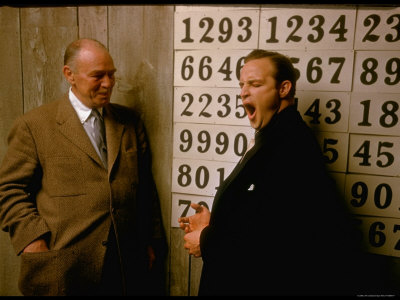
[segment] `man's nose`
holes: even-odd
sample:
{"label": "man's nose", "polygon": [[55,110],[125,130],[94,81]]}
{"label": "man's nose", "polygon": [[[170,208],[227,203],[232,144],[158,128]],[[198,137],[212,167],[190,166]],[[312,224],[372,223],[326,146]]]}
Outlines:
{"label": "man's nose", "polygon": [[114,83],[114,79],[108,75],[105,75],[103,78],[102,82],[102,86],[108,88],[112,87]]}
{"label": "man's nose", "polygon": [[241,89],[241,91],[240,96],[243,101],[248,95],[248,87],[247,89],[246,85],[243,85]]}

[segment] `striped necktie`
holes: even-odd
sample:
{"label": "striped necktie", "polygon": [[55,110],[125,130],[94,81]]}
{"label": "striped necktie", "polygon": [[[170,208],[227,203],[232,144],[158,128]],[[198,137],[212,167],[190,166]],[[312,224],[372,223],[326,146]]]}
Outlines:
{"label": "striped necktie", "polygon": [[107,152],[105,136],[105,132],[104,123],[102,117],[97,109],[92,109],[92,113],[91,113],[94,118],[93,127],[93,137],[102,161],[105,167],[107,168]]}

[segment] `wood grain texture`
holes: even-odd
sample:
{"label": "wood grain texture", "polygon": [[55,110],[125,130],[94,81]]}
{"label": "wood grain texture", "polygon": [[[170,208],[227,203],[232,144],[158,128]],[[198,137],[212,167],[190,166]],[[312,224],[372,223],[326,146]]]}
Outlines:
{"label": "wood grain texture", "polygon": [[24,96],[24,113],[40,105],[54,100],[64,94],[68,89],[68,85],[62,73],[64,51],[67,45],[78,37],[77,14],[76,12],[77,8],[66,7],[46,8],[21,8],[21,33],[22,55],[23,82]]}
{"label": "wood grain texture", "polygon": [[107,21],[108,15],[107,6],[85,6],[81,7],[78,7],[78,14],[79,34],[79,38],[93,38],[99,41],[108,47],[108,35],[107,37],[108,30]]}
{"label": "wood grain texture", "polygon": [[[7,148],[7,136],[12,124],[16,117],[22,114],[23,110],[22,78],[21,67],[21,57],[19,15],[19,8],[0,7],[0,34],[1,38],[0,49],[0,63],[2,71],[0,73],[0,161],[2,160]],[[18,289],[16,277],[18,278],[20,261],[11,245],[8,233],[0,232],[0,296],[15,296],[21,295]]]}
{"label": "wood grain texture", "polygon": [[[2,64],[7,72],[3,72],[4,79],[0,81],[1,109],[0,134],[4,142],[12,123],[17,116],[42,104],[52,101],[66,92],[69,87],[62,74],[63,57],[66,46],[78,37],[93,37],[108,46],[117,69],[117,80],[111,101],[136,108],[142,116],[149,136],[153,157],[153,171],[161,203],[163,219],[169,245],[169,255],[167,263],[167,294],[188,295],[189,273],[188,256],[183,247],[183,236],[180,230],[170,228],[171,208],[172,131],[173,89],[173,39],[174,5],[131,5],[125,6],[40,7],[10,8],[0,8],[0,33],[4,42],[0,46]],[[11,249],[7,234],[1,234],[0,253],[7,263],[0,263],[0,288],[0,295],[18,295],[18,290],[11,288],[17,284],[18,277],[17,258]],[[0,146],[0,153],[3,157],[7,146],[2,142]],[[12,265],[16,272],[9,272]]]}
{"label": "wood grain texture", "polygon": [[197,296],[198,294],[200,280],[202,267],[203,266],[203,262],[201,258],[197,258],[193,257],[191,259],[190,278],[190,296]]}
{"label": "wood grain texture", "polygon": [[134,108],[139,112],[145,124],[149,138],[152,151],[153,165],[153,172],[160,199],[163,220],[168,242],[170,238],[171,182],[172,156],[173,78],[173,31],[169,30],[173,25],[173,6],[150,6],[108,6],[108,13],[109,49],[117,69],[116,76],[116,86],[114,87],[112,101]]}
{"label": "wood grain texture", "polygon": [[189,296],[189,256],[184,249],[183,245],[185,240],[183,240],[184,232],[179,228],[171,228],[171,239],[170,254],[171,258],[170,263],[170,296]]}

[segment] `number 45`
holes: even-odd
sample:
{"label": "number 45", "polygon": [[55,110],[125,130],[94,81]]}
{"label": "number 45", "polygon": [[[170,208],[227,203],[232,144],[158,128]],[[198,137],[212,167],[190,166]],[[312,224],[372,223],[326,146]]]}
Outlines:
{"label": "number 45", "polygon": [[[384,168],[389,166],[393,164],[394,160],[394,156],[391,153],[387,152],[382,152],[382,147],[386,147],[391,148],[393,147],[393,143],[387,142],[379,142],[378,147],[377,153],[377,157],[384,156],[385,156],[387,161],[385,165],[382,161],[383,160],[378,160],[376,164],[377,164],[378,167]],[[370,166],[371,164],[369,160],[371,158],[370,151],[370,141],[366,140],[360,147],[353,156],[353,157],[357,157],[362,158],[362,160],[359,165],[362,166]]]}

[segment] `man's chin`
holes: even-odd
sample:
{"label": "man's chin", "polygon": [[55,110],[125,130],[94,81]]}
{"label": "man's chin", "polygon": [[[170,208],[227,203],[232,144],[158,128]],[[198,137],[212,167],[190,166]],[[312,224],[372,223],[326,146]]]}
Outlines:
{"label": "man's chin", "polygon": [[109,103],[110,101],[110,97],[108,96],[99,96],[98,95],[97,100],[96,102],[98,103],[102,106],[103,106]]}

